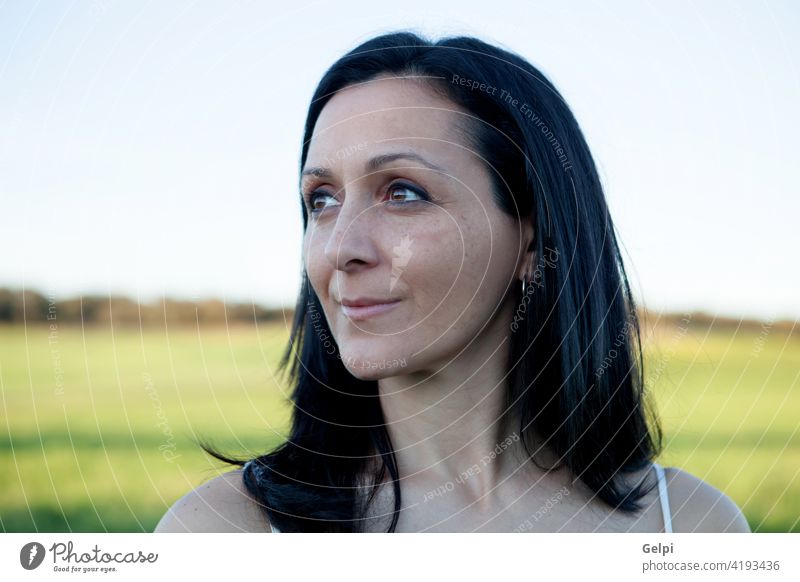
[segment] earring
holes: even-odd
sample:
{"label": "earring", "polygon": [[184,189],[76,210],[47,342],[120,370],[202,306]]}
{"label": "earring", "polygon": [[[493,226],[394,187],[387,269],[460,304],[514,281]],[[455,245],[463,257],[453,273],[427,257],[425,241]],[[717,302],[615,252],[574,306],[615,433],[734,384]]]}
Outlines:
{"label": "earring", "polygon": [[525,295],[527,287],[526,278],[525,274],[524,276],[523,274],[522,283],[522,295]]}

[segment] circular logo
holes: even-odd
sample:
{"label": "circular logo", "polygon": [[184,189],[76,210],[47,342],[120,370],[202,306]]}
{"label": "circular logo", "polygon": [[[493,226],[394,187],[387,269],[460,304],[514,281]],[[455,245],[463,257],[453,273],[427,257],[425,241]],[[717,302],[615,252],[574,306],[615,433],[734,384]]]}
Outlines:
{"label": "circular logo", "polygon": [[29,542],[23,546],[20,552],[20,562],[23,568],[27,570],[32,570],[36,568],[41,564],[45,557],[45,549],[43,545],[37,542]]}

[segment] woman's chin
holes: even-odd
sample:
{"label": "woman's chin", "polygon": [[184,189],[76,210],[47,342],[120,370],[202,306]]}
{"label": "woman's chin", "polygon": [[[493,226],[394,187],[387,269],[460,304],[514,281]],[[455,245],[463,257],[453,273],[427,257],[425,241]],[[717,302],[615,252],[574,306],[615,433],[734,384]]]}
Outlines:
{"label": "woman's chin", "polygon": [[408,365],[405,357],[393,358],[384,355],[376,356],[353,356],[343,357],[342,360],[346,368],[352,375],[361,380],[376,380],[401,374],[403,374]]}

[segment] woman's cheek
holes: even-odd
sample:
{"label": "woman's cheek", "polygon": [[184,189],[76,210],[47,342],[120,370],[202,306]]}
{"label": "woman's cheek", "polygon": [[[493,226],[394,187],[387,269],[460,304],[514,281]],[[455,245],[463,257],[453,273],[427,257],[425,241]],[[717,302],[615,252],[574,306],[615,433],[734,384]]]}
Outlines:
{"label": "woman's cheek", "polygon": [[451,222],[436,224],[409,235],[409,259],[400,276],[399,284],[407,287],[410,294],[414,296],[419,317],[427,317],[435,313],[449,312],[453,301],[459,294],[458,284],[459,272],[465,269],[465,248],[462,243],[461,235]]}
{"label": "woman's cheek", "polygon": [[308,249],[304,255],[304,259],[307,277],[312,288],[323,303],[326,299],[327,295],[327,286],[325,280],[325,267],[324,263],[325,259],[324,254],[320,253],[313,249]]}

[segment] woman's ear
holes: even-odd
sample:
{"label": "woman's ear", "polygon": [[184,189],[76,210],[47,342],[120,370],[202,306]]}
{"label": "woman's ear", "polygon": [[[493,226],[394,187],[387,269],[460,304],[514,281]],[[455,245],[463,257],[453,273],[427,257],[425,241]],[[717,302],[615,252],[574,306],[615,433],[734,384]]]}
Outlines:
{"label": "woman's ear", "polygon": [[517,278],[520,282],[524,278],[529,280],[533,273],[534,269],[536,254],[535,250],[534,231],[532,222],[525,219],[522,223],[522,230],[521,247],[524,249],[517,269]]}

